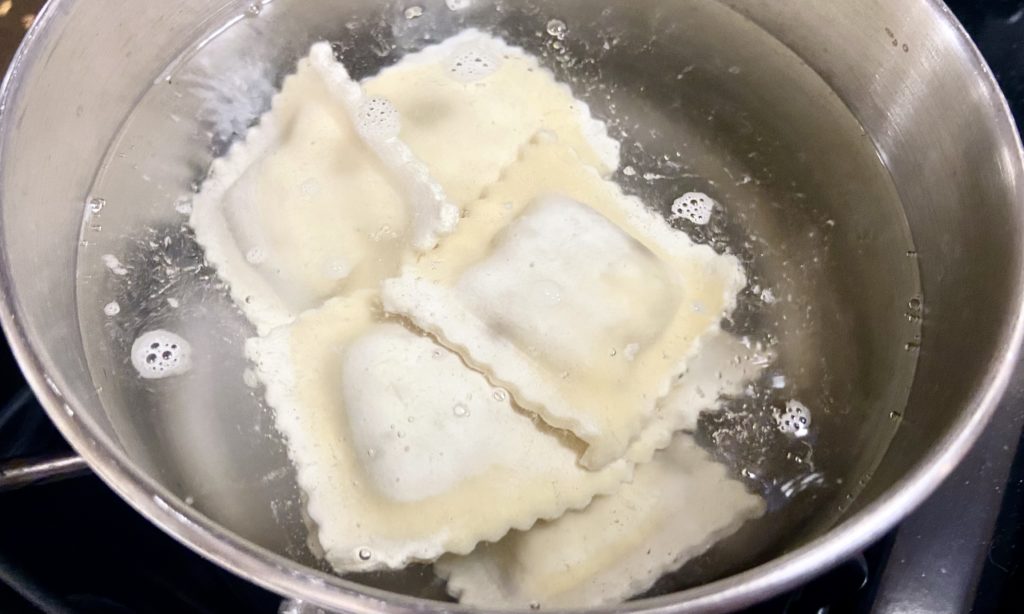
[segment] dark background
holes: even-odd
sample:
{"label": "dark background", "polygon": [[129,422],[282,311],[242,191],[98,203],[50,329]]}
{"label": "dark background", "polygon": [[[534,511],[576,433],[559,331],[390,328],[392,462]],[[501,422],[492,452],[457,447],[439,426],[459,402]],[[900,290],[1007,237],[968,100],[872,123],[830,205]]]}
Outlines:
{"label": "dark background", "polygon": [[[0,494],[0,614],[49,612],[182,614],[243,612],[276,613],[280,599],[217,568],[155,529],[92,476]],[[787,613],[1024,612],[1024,576],[1021,565],[1022,524],[1024,509],[1024,454],[1020,439],[1024,407],[1005,404],[972,454],[934,497],[893,532],[859,556],[799,590],[752,609],[751,614]],[[1019,122],[1024,116],[1024,0],[957,0],[948,3],[977,42],[1004,89]],[[0,459],[55,452],[67,447],[27,389],[5,344],[0,344]],[[0,66],[6,66],[42,1],[38,0],[0,0]]]}

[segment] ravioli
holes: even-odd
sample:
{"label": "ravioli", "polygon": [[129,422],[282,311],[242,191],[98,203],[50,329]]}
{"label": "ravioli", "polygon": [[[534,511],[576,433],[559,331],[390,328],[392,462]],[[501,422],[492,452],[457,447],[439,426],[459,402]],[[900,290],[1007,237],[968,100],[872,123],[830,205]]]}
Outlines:
{"label": "ravioli", "polygon": [[619,162],[619,143],[608,136],[604,124],[593,118],[587,105],[574,97],[568,86],[557,82],[551,72],[540,65],[536,58],[490,35],[471,29],[405,57],[398,63],[363,81],[362,85],[370,95],[388,99],[402,115],[401,138],[426,164],[453,202],[463,206],[479,197],[484,187],[497,180],[502,169],[516,160],[520,149],[538,130],[546,129],[554,132],[577,151],[585,162],[606,173],[616,170]]}
{"label": "ravioli", "polygon": [[640,464],[649,462],[655,452],[668,446],[678,431],[693,433],[696,429],[701,412],[720,410],[723,399],[740,395],[745,385],[759,377],[774,358],[771,352],[752,348],[736,337],[724,331],[717,330],[705,335],[700,341],[698,350],[688,362],[684,372],[673,384],[668,394],[659,401],[654,417],[629,448],[625,457],[631,462]]}
{"label": "ravioli", "polygon": [[622,460],[594,473],[577,465],[580,441],[549,429],[515,407],[506,391],[492,386],[482,375],[467,368],[456,354],[393,321],[380,322],[374,313],[375,293],[361,290],[301,315],[294,323],[248,342],[247,351],[262,381],[279,430],[285,435],[299,482],[308,499],[307,513],[316,525],[316,537],[328,561],[340,572],[402,567],[412,562],[433,560],[445,552],[468,553],[479,541],[496,541],[512,528],[526,530],[539,519],[554,519],[567,510],[585,507],[595,495],[611,493],[633,474],[631,463]]}
{"label": "ravioli", "polygon": [[725,467],[713,461],[688,435],[678,434],[668,448],[658,453],[653,461],[637,468],[634,480],[613,495],[598,498],[585,510],[568,513],[556,521],[540,523],[527,532],[513,532],[496,544],[482,544],[468,556],[445,556],[434,567],[448,581],[448,591],[465,604],[494,608],[553,609],[597,606],[616,603],[649,589],[660,576],[707,550],[712,544],[737,530],[746,520],[762,515],[765,507],[761,497],[748,493],[741,483],[728,477]]}
{"label": "ravioli", "polygon": [[433,251],[403,269],[402,276],[381,283],[384,309],[407,317],[512,393],[518,404],[555,427],[569,430],[589,445],[581,461],[589,468],[599,468],[620,457],[653,417],[657,402],[668,393],[673,379],[684,370],[702,335],[716,331],[722,316],[732,310],[745,278],[737,259],[694,244],[638,200],[628,196],[581,161],[568,144],[545,131],[524,148],[518,161],[477,201],[467,207],[458,229]]}
{"label": "ravioli", "polygon": [[401,125],[397,113],[387,102],[366,97],[335,58],[328,43],[319,43],[298,63],[297,72],[286,79],[269,112],[222,158],[215,160],[199,194],[194,199],[191,223],[208,259],[230,286],[232,297],[261,333],[291,321],[302,311],[318,306],[326,299],[355,289],[375,286],[381,278],[394,274],[414,249],[430,249],[439,235],[454,229],[459,213],[408,148],[395,137]]}

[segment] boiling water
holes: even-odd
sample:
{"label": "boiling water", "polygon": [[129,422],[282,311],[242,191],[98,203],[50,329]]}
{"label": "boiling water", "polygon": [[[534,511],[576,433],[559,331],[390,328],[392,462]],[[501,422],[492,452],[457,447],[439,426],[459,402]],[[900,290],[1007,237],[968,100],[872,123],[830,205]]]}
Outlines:
{"label": "boiling water", "polygon": [[[258,385],[243,356],[243,341],[254,334],[199,249],[186,223],[194,194],[210,162],[257,119],[286,74],[316,40],[330,40],[355,78],[367,76],[407,54],[471,26],[491,32],[535,54],[585,101],[622,144],[623,162],[614,179],[699,242],[739,255],[750,280],[726,329],[771,347],[778,357],[762,378],[718,414],[702,417],[697,438],[768,503],[769,512],[656,586],[654,592],[678,590],[754,565],[819,534],[853,504],[898,424],[912,378],[922,310],[913,248],[895,188],[865,132],[826,83],[770,36],[714,0],[679,0],[688,19],[651,19],[658,7],[576,1],[553,3],[416,2],[340,3],[327,0],[277,0],[263,4],[235,4],[210,19],[206,30],[144,90],[98,171],[91,194],[83,195],[83,224],[77,276],[80,318],[92,371],[111,422],[128,453],[181,498],[243,537],[309,565],[323,567],[307,540],[301,492]],[[444,600],[443,587],[425,567],[360,577],[360,582]]]}

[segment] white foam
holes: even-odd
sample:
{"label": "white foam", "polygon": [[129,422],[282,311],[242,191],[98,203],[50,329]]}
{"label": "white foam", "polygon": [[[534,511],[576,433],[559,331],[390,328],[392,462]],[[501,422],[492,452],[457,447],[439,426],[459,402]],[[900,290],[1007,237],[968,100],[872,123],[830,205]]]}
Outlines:
{"label": "white foam", "polygon": [[131,351],[131,363],[143,379],[160,379],[183,374],[191,369],[191,346],[185,339],[174,333],[162,329],[158,329],[141,334],[134,342]]}
{"label": "white foam", "polygon": [[259,381],[258,377],[256,373],[253,369],[247,368],[243,371],[243,381],[247,387],[252,388],[257,388],[259,385]]}
{"label": "white foam", "polygon": [[119,276],[127,275],[128,271],[121,263],[117,257],[111,254],[106,254],[101,257],[104,264],[110,271]]}
{"label": "white foam", "polygon": [[685,194],[674,201],[672,205],[672,214],[671,219],[685,219],[697,225],[705,225],[709,223],[711,216],[716,204],[714,200],[705,194],[698,192],[691,192]]}
{"label": "white foam", "polygon": [[356,128],[360,135],[367,139],[381,139],[388,140],[396,138],[400,131],[400,117],[396,108],[388,99],[380,97],[368,97],[360,106],[356,115]]}
{"label": "white foam", "polygon": [[105,314],[110,317],[115,316],[120,313],[120,305],[115,301],[113,301],[104,306],[103,310]]}
{"label": "white foam", "polygon": [[175,209],[179,214],[189,216],[192,212],[192,202],[191,198],[183,197],[175,200]]}
{"label": "white foam", "polygon": [[264,249],[257,247],[253,247],[247,251],[245,257],[247,262],[254,265],[260,264],[266,261],[267,257]]}
{"label": "white foam", "polygon": [[809,408],[799,401],[794,399],[787,402],[784,410],[775,410],[774,416],[780,431],[801,438],[808,434],[811,423],[811,412]]}
{"label": "white foam", "polygon": [[469,83],[483,79],[494,73],[500,68],[502,61],[500,54],[494,52],[491,46],[477,42],[458,47],[445,62],[445,68],[448,74],[458,81],[464,83]]}

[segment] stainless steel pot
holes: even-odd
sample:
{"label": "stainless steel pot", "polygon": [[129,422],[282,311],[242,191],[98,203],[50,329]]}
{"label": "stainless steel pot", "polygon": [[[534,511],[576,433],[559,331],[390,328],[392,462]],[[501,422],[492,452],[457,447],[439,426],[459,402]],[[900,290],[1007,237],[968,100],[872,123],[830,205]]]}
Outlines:
{"label": "stainless steel pot", "polygon": [[[1012,373],[1021,340],[1024,281],[1024,170],[1020,142],[1005,103],[981,57],[945,7],[938,0],[809,2],[798,0],[644,0],[625,7],[583,0],[468,4],[461,14],[435,2],[421,2],[440,28],[478,22],[512,28],[550,10],[567,20],[572,33],[624,41],[604,61],[633,80],[618,93],[624,105],[644,91],[671,101],[680,114],[707,102],[695,88],[678,98],[686,65],[719,80],[699,82],[719,100],[713,111],[744,105],[734,134],[749,137],[766,125],[777,138],[760,149],[786,152],[763,168],[766,177],[809,175],[817,196],[751,204],[743,213],[768,220],[760,225],[765,239],[785,245],[831,221],[837,227],[822,274],[840,299],[803,352],[824,352],[846,370],[847,391],[818,448],[864,482],[851,506],[828,501],[768,560],[697,588],[625,604],[609,611],[725,611],[766,598],[819,573],[886,531],[931,492],[965,454],[994,409]],[[190,488],[206,479],[202,468],[170,453],[143,396],[124,395],[118,408],[104,396],[116,385],[91,368],[89,357],[102,324],[79,308],[91,299],[80,287],[83,212],[104,156],[140,99],[173,73],[174,61],[231,24],[260,12],[258,4],[217,0],[129,3],[112,0],[52,0],[38,17],[4,83],[0,113],[0,269],[3,292],[3,325],[28,379],[55,423],[95,472],[137,509],[180,541],[246,578],[301,602],[349,612],[460,611],[460,607],[395,594],[323,573],[233,514],[247,511],[185,503]],[[293,56],[315,39],[381,41],[345,23],[400,20],[406,6],[395,2],[306,0],[303,11],[333,11],[334,19],[316,21],[276,43]],[[122,212],[111,214],[119,234],[158,215],[142,198],[148,187],[121,188]],[[909,338],[903,311],[908,297],[891,291],[919,274],[926,307],[920,339]],[[872,161],[854,152],[865,143],[882,160],[903,209],[893,209],[876,197],[885,191],[859,170]],[[186,184],[209,163],[210,151],[172,165],[164,180]],[[907,374],[888,347],[920,355],[907,401],[896,391]],[[241,415],[233,403],[215,395],[205,410],[217,409],[228,423]],[[872,443],[890,414],[900,415],[890,446]],[[850,139],[831,113],[848,108],[857,138]],[[224,445],[249,463],[246,440]],[[729,146],[704,133],[695,149]],[[804,86],[797,74],[820,80],[829,92]],[[165,143],[147,144],[156,152],[177,142],[168,127]],[[745,88],[727,77],[743,73]]]}

